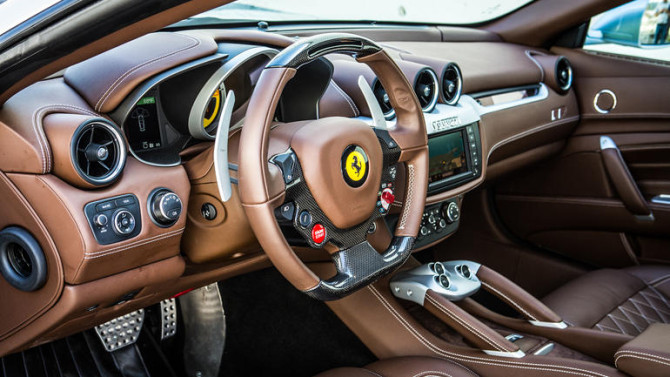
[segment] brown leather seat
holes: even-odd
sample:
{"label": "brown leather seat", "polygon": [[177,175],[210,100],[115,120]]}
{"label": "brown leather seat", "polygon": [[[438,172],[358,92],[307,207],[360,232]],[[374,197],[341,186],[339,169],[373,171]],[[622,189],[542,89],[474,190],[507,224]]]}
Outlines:
{"label": "brown leather seat", "polygon": [[544,298],[543,302],[561,316],[566,323],[576,326],[621,333],[636,336],[646,329],[651,323],[670,323],[670,266],[639,266],[619,270],[605,269],[587,273],[553,292]]}
{"label": "brown leather seat", "polygon": [[474,377],[479,376],[465,367],[450,361],[435,358],[415,356],[413,357],[402,357],[384,360],[373,363],[363,368],[339,368],[321,373],[316,377],[397,377],[418,377],[439,376],[462,377]]}

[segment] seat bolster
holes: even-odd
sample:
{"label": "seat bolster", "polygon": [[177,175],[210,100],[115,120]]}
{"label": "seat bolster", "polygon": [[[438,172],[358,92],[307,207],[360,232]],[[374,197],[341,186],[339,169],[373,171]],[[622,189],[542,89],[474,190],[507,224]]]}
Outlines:
{"label": "seat bolster", "polygon": [[550,308],[560,315],[565,322],[571,325],[580,327],[591,328],[605,316],[646,286],[645,282],[635,275],[624,270],[603,269],[588,273],[568,283],[546,296],[542,301]]}
{"label": "seat bolster", "polygon": [[414,356],[416,357],[402,357],[384,360],[376,362],[365,368],[375,373],[379,376],[388,377],[404,377],[413,376],[417,377],[432,376],[470,377],[477,377],[475,373],[456,363],[442,359]]}
{"label": "seat bolster", "polygon": [[653,287],[665,296],[670,298],[670,266],[658,265],[650,265],[646,266],[637,266],[624,269],[623,271],[635,276],[644,281],[648,285]]}

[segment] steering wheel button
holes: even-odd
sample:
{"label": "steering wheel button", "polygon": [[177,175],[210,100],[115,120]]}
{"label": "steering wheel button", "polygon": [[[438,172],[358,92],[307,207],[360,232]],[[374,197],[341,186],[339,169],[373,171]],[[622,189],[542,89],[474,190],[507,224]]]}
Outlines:
{"label": "steering wheel button", "polygon": [[325,227],[321,224],[317,223],[318,224],[315,224],[311,231],[312,239],[314,243],[319,244],[323,243],[326,237],[326,231]]}
{"label": "steering wheel button", "polygon": [[304,228],[306,228],[310,225],[312,221],[312,217],[310,213],[308,211],[304,210],[299,214],[298,220],[299,224]]}

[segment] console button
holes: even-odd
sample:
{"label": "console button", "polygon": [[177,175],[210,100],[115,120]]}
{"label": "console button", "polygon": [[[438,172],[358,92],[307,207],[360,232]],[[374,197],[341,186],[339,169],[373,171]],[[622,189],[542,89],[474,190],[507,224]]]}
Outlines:
{"label": "console button", "polygon": [[117,207],[123,207],[128,206],[135,203],[135,201],[133,197],[132,196],[128,196],[126,197],[120,198],[115,200],[115,203]]}
{"label": "console button", "polygon": [[102,212],[116,208],[115,202],[113,201],[106,201],[108,202],[97,203],[95,207],[97,212]]}
{"label": "console button", "polygon": [[203,217],[204,218],[209,221],[213,221],[217,216],[217,211],[215,206],[211,203],[204,203],[201,208],[201,213]]}
{"label": "console button", "polygon": [[312,218],[311,214],[308,211],[304,210],[299,214],[298,220],[299,224],[304,228],[307,228],[312,222]]}
{"label": "console button", "polygon": [[439,285],[446,289],[448,289],[450,285],[450,283],[449,278],[445,275],[443,274],[439,276],[438,281]]}
{"label": "console button", "polygon": [[99,227],[104,227],[108,222],[108,218],[106,215],[102,214],[97,214],[94,218],[94,223]]}
{"label": "console button", "polygon": [[446,220],[444,219],[440,219],[440,220],[438,224],[438,228],[441,230],[445,228],[446,228],[447,224]]}
{"label": "console button", "polygon": [[118,209],[114,214],[112,223],[114,232],[118,235],[127,235],[133,232],[135,228],[135,219],[132,213],[127,210],[123,209]]}
{"label": "console button", "polygon": [[326,237],[326,230],[325,228],[322,224],[316,223],[312,229],[311,233],[312,239],[314,243],[319,244],[323,243]]}
{"label": "console button", "polygon": [[420,234],[421,236],[425,236],[429,234],[430,234],[430,230],[426,226],[422,226],[420,229]]}

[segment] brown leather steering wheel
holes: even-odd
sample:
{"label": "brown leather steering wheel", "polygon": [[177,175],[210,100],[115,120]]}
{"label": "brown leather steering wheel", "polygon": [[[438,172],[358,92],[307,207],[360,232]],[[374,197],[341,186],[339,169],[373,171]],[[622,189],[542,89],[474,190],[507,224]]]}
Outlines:
{"label": "brown leather steering wheel", "polygon": [[[375,43],[365,38],[348,34],[323,34],[298,40],[271,60],[262,72],[250,101],[240,143],[239,162],[239,192],[241,201],[257,239],[277,269],[298,289],[317,299],[330,300],[345,296],[389,273],[404,263],[410,255],[424,208],[427,189],[428,156],[425,123],[421,108],[408,81],[392,59]],[[348,118],[332,117],[309,121],[287,123],[274,127],[273,120],[280,95],[299,67],[329,53],[349,54],[372,69],[386,89],[397,116],[396,126],[387,130],[374,129],[362,121]],[[384,253],[377,252],[366,240],[367,231],[372,223],[384,215],[384,209],[379,206],[380,194],[386,182],[391,182],[397,164],[405,164],[406,188],[403,206],[391,245]],[[322,281],[297,257],[286,239],[278,221],[290,226],[314,248],[333,245],[337,248],[331,255],[337,271],[336,275]],[[269,145],[275,141],[276,129],[286,130],[281,136],[290,147],[284,152],[268,156]]]}

